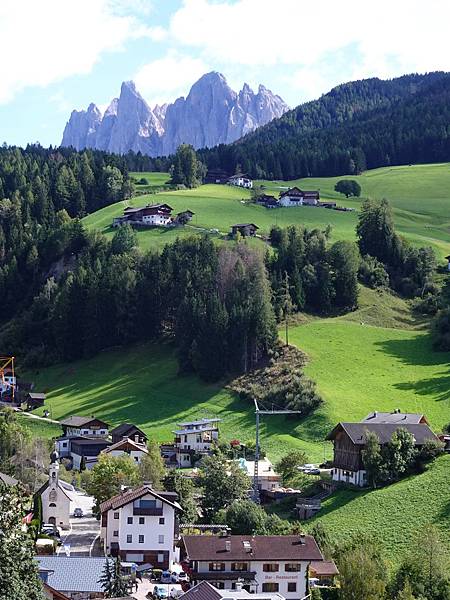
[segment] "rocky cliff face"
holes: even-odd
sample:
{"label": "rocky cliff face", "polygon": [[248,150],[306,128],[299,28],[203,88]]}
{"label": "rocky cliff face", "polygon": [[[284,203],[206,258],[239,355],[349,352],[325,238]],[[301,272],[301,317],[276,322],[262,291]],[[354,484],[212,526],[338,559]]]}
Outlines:
{"label": "rocky cliff face", "polygon": [[187,97],[178,98],[173,104],[156,105],[153,111],[136,89],[133,82],[126,82],[122,84],[120,97],[113,100],[103,115],[95,105],[91,104],[86,111],[73,111],[65,128],[61,145],[74,147],[79,150],[88,147],[121,154],[131,150],[152,156],[173,154],[180,143],[190,143],[196,148],[215,146],[220,143],[230,143],[286,112],[289,108],[283,100],[260,84],[256,95],[246,83],[238,94],[229,87],[223,75],[213,72],[201,77],[192,87]]}

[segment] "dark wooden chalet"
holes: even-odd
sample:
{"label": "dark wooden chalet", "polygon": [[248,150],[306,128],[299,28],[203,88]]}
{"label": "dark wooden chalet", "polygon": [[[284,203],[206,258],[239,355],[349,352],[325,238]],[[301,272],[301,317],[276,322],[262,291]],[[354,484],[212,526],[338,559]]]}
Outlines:
{"label": "dark wooden chalet", "polygon": [[256,235],[256,231],[260,228],[258,226],[252,223],[245,223],[243,224],[236,224],[231,226],[231,235],[234,236],[239,232],[244,238],[248,236],[252,237]]}
{"label": "dark wooden chalet", "polygon": [[207,173],[205,178],[204,183],[209,184],[227,184],[229,176],[223,169],[217,168],[219,169],[209,169]]}
{"label": "dark wooden chalet", "polygon": [[[410,422],[406,420],[398,422],[375,422],[365,421],[358,423],[352,423],[342,422],[336,425],[326,439],[333,441],[334,448],[333,469],[333,480],[349,483],[363,487],[366,483],[366,475],[361,452],[365,449],[367,432],[372,432],[377,435],[380,445],[385,445],[390,441],[394,432],[400,428],[408,430],[414,438],[416,447],[420,448],[427,440],[438,440],[426,422]],[[403,414],[397,412],[398,416]]]}
{"label": "dark wooden chalet", "polygon": [[126,438],[130,439],[140,444],[144,444],[147,442],[148,438],[144,432],[140,428],[133,424],[129,423],[123,423],[118,426],[112,429],[110,433],[112,437],[112,442],[116,443]]}

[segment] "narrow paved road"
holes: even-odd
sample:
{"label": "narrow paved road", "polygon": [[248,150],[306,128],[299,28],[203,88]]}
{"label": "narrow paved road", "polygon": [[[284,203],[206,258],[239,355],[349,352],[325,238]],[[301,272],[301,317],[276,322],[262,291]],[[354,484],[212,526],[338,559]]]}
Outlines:
{"label": "narrow paved road", "polygon": [[100,531],[100,523],[92,514],[93,498],[81,492],[73,491],[75,492],[67,491],[68,495],[71,497],[70,510],[72,515],[75,508],[82,508],[84,515],[82,518],[70,518],[70,530],[62,533],[62,544],[58,550],[58,554],[64,554],[70,552],[70,556],[103,556],[102,552],[98,539]]}

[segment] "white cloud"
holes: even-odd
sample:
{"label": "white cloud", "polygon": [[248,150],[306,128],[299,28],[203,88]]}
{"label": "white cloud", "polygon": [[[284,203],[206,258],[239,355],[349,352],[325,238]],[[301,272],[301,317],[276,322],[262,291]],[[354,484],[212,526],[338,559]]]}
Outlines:
{"label": "white cloud", "polygon": [[[194,48],[202,56],[207,56],[214,65],[218,63],[226,69],[226,65],[240,65],[245,69],[282,67],[286,78],[292,75],[294,87],[302,86],[300,80],[304,77],[304,85],[321,91],[340,80],[375,76],[389,77],[412,71],[450,70],[450,39],[447,26],[450,21],[450,2],[446,0],[410,0],[406,1],[380,0],[375,5],[372,0],[276,0],[184,0],[182,7],[172,16],[169,33],[175,42],[187,48]],[[354,54],[346,64],[340,64],[340,73],[332,73],[333,54],[353,47]]]}
{"label": "white cloud", "polygon": [[[129,14],[126,0],[1,0],[0,5],[0,53],[2,57],[0,64],[0,104],[10,101],[16,93],[29,86],[44,86],[70,76],[89,73],[104,52],[121,50],[126,41],[135,37],[145,35],[147,31],[134,15]],[[144,0],[139,4],[148,5],[148,1]]]}
{"label": "white cloud", "polygon": [[176,97],[186,94],[194,82],[210,69],[202,59],[194,58],[187,56],[182,56],[172,50],[164,57],[153,61],[141,67],[133,78],[140,93],[146,98],[150,105],[159,104],[169,101],[173,101]]}

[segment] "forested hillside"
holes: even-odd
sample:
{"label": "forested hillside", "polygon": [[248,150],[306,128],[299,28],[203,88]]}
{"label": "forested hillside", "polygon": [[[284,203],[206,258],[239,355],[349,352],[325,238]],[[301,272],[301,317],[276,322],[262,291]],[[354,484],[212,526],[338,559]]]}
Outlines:
{"label": "forested hillside", "polygon": [[233,173],[237,168],[257,178],[286,180],[309,176],[328,176],[359,173],[364,170],[384,166],[414,163],[444,162],[450,160],[450,73],[435,72],[425,75],[409,75],[389,81],[383,81],[376,78],[340,85],[317,100],[303,104],[233,144],[200,151],[200,157],[210,168],[219,167]]}

